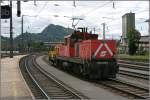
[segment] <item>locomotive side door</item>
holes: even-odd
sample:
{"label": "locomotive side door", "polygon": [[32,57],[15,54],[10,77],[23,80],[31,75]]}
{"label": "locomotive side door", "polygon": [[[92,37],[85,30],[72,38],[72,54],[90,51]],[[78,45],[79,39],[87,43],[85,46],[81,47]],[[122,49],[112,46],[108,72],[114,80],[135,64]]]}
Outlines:
{"label": "locomotive side door", "polygon": [[75,46],[75,56],[78,57],[79,57],[79,43],[76,43]]}

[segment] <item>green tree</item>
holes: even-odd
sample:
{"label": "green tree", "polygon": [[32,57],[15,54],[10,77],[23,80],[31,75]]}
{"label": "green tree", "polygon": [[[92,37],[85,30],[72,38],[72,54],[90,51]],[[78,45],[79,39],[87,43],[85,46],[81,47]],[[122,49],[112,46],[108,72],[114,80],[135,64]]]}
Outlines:
{"label": "green tree", "polygon": [[141,36],[140,32],[135,29],[130,29],[128,33],[127,34],[128,45],[129,51],[128,49],[129,55],[134,55],[136,52],[138,48],[138,44]]}
{"label": "green tree", "polygon": [[45,46],[43,42],[34,42],[30,44],[30,48],[31,48],[33,52],[39,52],[44,51],[48,51],[47,47]]}

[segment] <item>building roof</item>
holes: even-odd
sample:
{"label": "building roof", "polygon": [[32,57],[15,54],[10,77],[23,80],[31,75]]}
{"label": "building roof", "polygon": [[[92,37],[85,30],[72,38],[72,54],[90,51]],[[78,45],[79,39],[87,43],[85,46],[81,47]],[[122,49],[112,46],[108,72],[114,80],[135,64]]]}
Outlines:
{"label": "building roof", "polygon": [[148,19],[144,22],[150,22],[150,19]]}
{"label": "building roof", "polygon": [[128,15],[135,15],[135,13],[129,12],[131,13],[127,13],[122,16],[123,17],[127,16]]}
{"label": "building roof", "polygon": [[148,35],[146,36],[141,36],[140,41],[141,42],[149,42],[149,36]]}

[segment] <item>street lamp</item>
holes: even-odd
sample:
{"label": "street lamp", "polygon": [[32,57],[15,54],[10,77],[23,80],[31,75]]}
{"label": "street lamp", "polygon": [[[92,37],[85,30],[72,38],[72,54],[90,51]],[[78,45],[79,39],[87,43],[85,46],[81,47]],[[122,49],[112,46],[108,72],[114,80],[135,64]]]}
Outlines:
{"label": "street lamp", "polygon": [[[104,19],[110,19],[110,21],[106,21],[109,22],[116,20],[115,18],[107,17],[101,17]],[[105,22],[105,23],[106,23],[106,22]]]}
{"label": "street lamp", "polygon": [[60,17],[57,15],[52,15],[55,17]]}
{"label": "street lamp", "polygon": [[54,6],[61,6],[58,4],[54,4]]}
{"label": "street lamp", "polygon": [[104,18],[108,19],[112,19],[114,18],[105,17],[101,17]]}
{"label": "street lamp", "polygon": [[149,22],[149,19],[143,18],[137,18],[137,19],[142,21],[143,22]]}

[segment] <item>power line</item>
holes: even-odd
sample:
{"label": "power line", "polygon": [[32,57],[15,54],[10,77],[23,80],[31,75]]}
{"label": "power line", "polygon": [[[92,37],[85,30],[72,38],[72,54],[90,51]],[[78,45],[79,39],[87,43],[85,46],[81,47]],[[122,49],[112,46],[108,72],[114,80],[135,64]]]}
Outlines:
{"label": "power line", "polygon": [[[36,17],[38,17],[43,10],[44,10],[48,3],[48,1],[46,1],[42,7],[37,13]],[[33,22],[34,24],[36,20],[35,20],[30,24],[32,24],[31,27],[33,24]],[[37,4],[36,3],[36,5],[37,5]]]}
{"label": "power line", "polygon": [[107,5],[108,4],[109,4],[113,1],[110,1],[106,3],[95,8],[83,14],[84,15],[88,15],[94,12],[100,8],[101,8]]}
{"label": "power line", "polygon": [[40,13],[44,10],[48,3],[48,1],[45,2],[45,3],[38,13],[37,16],[38,17]]}

